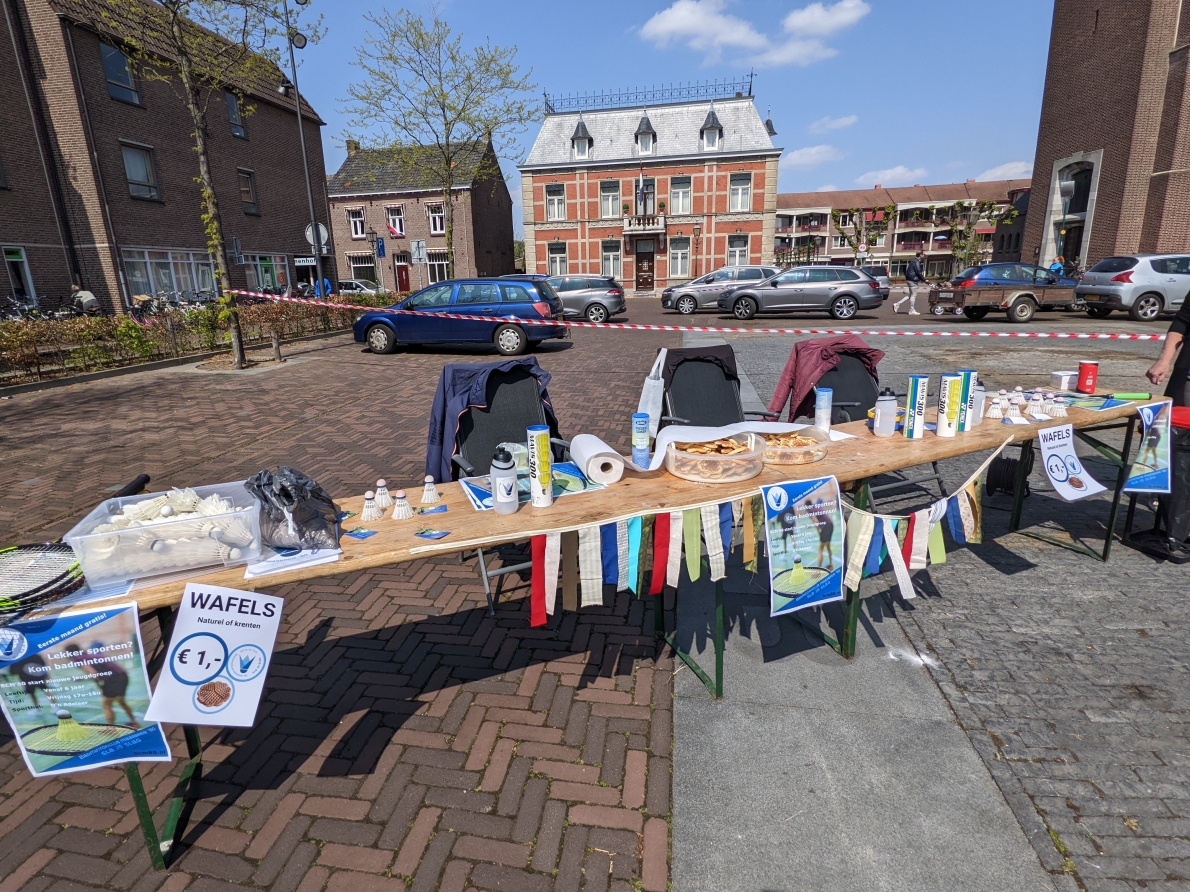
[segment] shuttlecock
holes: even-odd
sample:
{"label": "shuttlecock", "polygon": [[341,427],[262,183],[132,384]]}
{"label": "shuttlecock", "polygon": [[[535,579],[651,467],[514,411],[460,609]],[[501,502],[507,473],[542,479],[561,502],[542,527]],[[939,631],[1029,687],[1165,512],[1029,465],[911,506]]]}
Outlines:
{"label": "shuttlecock", "polygon": [[1028,414],[1033,416],[1043,413],[1043,398],[1040,393],[1034,392],[1028,406]]}
{"label": "shuttlecock", "polygon": [[441,497],[437,490],[432,476],[426,476],[421,501],[422,504],[435,504],[440,501]]}
{"label": "shuttlecock", "polygon": [[1020,397],[1014,397],[1010,400],[1008,409],[1005,417],[1010,418],[1017,418],[1021,417],[1021,413],[1020,409],[1021,401]]}
{"label": "shuttlecock", "polygon": [[1004,416],[1004,411],[1000,399],[996,397],[990,400],[985,413],[985,417],[989,419],[1002,419]]}
{"label": "shuttlecock", "polygon": [[397,490],[395,494],[395,499],[393,505],[393,509],[390,516],[392,520],[401,520],[408,519],[414,516],[414,510],[407,500],[406,494],[404,490]]}
{"label": "shuttlecock", "polygon": [[88,737],[89,732],[81,726],[73,718],[70,712],[64,709],[59,709],[56,713],[58,724],[55,736],[58,742],[75,742]]}
{"label": "shuttlecock", "polygon": [[184,490],[176,488],[166,495],[169,507],[171,507],[174,513],[180,513],[193,512],[196,510],[200,500],[194,490],[189,488]]}
{"label": "shuttlecock", "polygon": [[791,571],[790,577],[790,581],[793,586],[799,586],[804,584],[806,580],[806,575],[803,563],[800,555],[795,555],[794,561],[794,565]]}
{"label": "shuttlecock", "polygon": [[382,514],[381,510],[376,503],[374,491],[366,491],[364,505],[360,517],[361,521],[369,521],[381,518]]}
{"label": "shuttlecock", "polygon": [[377,506],[382,509],[393,506],[393,498],[386,485],[386,479],[379,479],[376,484],[375,499]]}
{"label": "shuttlecock", "polygon": [[1053,417],[1067,417],[1067,412],[1066,401],[1064,397],[1057,397],[1054,401],[1053,406],[1049,413]]}
{"label": "shuttlecock", "polygon": [[1043,414],[1052,415],[1052,411],[1054,406],[1054,397],[1052,393],[1050,394],[1046,394],[1043,400],[1041,410]]}

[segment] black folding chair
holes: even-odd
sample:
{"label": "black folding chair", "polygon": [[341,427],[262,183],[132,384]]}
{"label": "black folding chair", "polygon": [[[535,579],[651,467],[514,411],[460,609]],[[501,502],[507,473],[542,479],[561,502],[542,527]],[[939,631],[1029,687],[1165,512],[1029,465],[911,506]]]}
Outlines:
{"label": "black folding chair", "polygon": [[767,419],[776,419],[776,415],[767,411],[745,412],[740,399],[740,386],[734,352],[729,345],[715,345],[701,348],[685,348],[668,350],[662,377],[665,382],[664,399],[664,413],[659,422],[659,428],[669,425],[720,427],[745,421],[745,415],[755,415]]}
{"label": "black folding chair", "polygon": [[[525,368],[519,367],[508,371],[491,372],[487,380],[484,406],[472,406],[460,417],[456,440],[457,451],[452,457],[452,477],[487,475],[497,446],[503,442],[526,443],[526,428],[535,425],[551,425],[551,433],[557,433],[555,424],[546,411],[538,379]],[[484,586],[490,615],[494,615],[494,599],[489,579],[532,568],[531,561],[519,563],[492,570],[487,567],[484,550],[480,547],[477,551],[479,573]],[[554,461],[568,460],[569,443],[551,435]]]}

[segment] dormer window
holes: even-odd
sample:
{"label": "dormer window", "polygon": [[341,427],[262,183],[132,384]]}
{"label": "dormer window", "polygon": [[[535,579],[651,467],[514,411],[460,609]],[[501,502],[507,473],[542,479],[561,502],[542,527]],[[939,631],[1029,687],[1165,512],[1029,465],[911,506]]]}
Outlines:
{"label": "dormer window", "polygon": [[649,134],[643,134],[638,137],[638,146],[640,154],[645,155],[652,154],[653,146],[653,137]]}
{"label": "dormer window", "polygon": [[588,160],[590,153],[592,140],[581,115],[580,115],[574,132],[571,137],[573,158],[576,160]]}
{"label": "dormer window", "polygon": [[707,149],[717,149],[719,132],[715,129],[703,131],[703,137],[704,147]]}
{"label": "dormer window", "polygon": [[712,104],[707,116],[700,130],[703,150],[717,150],[721,142],[723,129]]}
{"label": "dormer window", "polygon": [[647,112],[644,111],[634,135],[639,155],[652,155],[656,141],[656,133],[650,122]]}

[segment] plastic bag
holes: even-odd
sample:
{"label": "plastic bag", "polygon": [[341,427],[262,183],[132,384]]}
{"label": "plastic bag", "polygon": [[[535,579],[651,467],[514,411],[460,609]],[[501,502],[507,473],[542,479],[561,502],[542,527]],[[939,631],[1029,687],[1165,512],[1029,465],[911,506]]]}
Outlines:
{"label": "plastic bag", "polygon": [[662,376],[667,350],[661,347],[649,375],[644,381],[637,411],[639,413],[647,413],[649,417],[649,437],[655,440],[663,407],[664,383]]}
{"label": "plastic bag", "polygon": [[312,479],[295,469],[281,465],[275,473],[265,469],[245,481],[246,489],[261,501],[260,527],[263,544],[277,548],[297,548],[306,549],[338,547],[339,532],[338,515],[340,510],[326,491]]}

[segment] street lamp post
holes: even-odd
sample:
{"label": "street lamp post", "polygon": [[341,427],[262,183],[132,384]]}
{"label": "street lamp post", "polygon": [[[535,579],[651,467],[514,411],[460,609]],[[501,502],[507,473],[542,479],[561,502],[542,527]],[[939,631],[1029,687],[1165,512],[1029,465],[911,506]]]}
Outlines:
{"label": "street lamp post", "polygon": [[699,249],[701,233],[702,229],[701,224],[696,222],[693,226],[695,265],[695,277],[700,276],[701,265]]}
{"label": "street lamp post", "polygon": [[[287,0],[283,0],[284,17],[291,70],[291,81],[284,81],[277,90],[283,95],[288,95],[291,88],[293,94],[298,126],[299,141],[309,210],[312,248],[315,259],[317,293],[322,294],[324,277],[321,257],[323,246],[319,224],[316,218],[306,148],[304,140],[304,129],[294,50],[304,48],[308,42],[305,36],[291,27]],[[310,0],[294,0],[301,5],[305,5]],[[324,299],[329,295],[321,294]]]}

